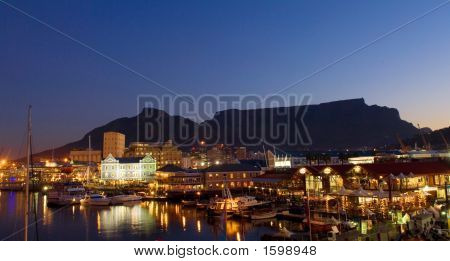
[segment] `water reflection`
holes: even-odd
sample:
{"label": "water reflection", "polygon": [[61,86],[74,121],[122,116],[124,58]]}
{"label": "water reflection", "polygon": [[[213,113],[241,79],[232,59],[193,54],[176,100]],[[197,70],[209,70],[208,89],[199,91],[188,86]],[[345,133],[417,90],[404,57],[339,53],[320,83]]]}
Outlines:
{"label": "water reflection", "polygon": [[[38,224],[39,240],[196,240],[259,240],[263,234],[276,231],[280,228],[286,227],[293,230],[300,229],[300,225],[284,221],[270,220],[252,221],[229,219],[225,220],[220,217],[208,217],[205,211],[192,208],[183,208],[180,204],[164,202],[141,202],[116,206],[102,207],[91,207],[76,205],[58,209],[51,209],[46,207],[47,197],[38,197],[38,215],[43,220]],[[3,193],[0,196],[0,238],[4,237],[23,227],[23,193]],[[22,240],[22,234],[18,234],[12,240]],[[34,226],[30,231],[30,238],[34,239]]]}

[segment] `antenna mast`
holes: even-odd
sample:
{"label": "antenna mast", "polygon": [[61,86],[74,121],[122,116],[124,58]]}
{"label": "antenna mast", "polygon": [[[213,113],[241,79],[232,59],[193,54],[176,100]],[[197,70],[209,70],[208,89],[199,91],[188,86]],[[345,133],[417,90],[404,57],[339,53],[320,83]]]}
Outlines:
{"label": "antenna mast", "polygon": [[91,160],[91,137],[89,134],[88,139],[89,143],[88,156],[88,161],[87,174],[87,178],[86,182],[88,185],[89,181],[90,170]]}
{"label": "antenna mast", "polygon": [[24,224],[24,241],[28,241],[28,228],[29,206],[29,186],[30,164],[30,160],[31,154],[30,156],[31,148],[31,105],[29,105],[28,108],[28,121],[27,130],[28,128],[27,135],[27,161],[25,179],[25,203]]}

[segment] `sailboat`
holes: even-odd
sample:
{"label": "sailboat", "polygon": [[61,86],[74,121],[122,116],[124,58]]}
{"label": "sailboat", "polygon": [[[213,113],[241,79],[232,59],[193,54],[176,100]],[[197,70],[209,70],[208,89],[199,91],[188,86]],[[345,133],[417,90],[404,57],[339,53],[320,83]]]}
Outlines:
{"label": "sailboat", "polygon": [[232,216],[238,207],[237,201],[236,201],[232,198],[231,193],[227,186],[225,186],[222,192],[223,196],[222,198],[216,199],[211,201],[207,208],[207,212],[209,216],[220,216],[225,213],[227,217],[228,216]]}
{"label": "sailboat", "polygon": [[86,177],[86,185],[89,184],[90,169],[91,161],[91,137],[89,134],[88,139],[88,146],[89,144],[88,153],[88,163]]}
{"label": "sailboat", "polygon": [[29,190],[30,173],[31,153],[31,104],[28,108],[28,114],[27,135],[27,161],[26,165],[25,182],[25,199],[24,228],[24,241],[28,241],[28,229],[29,223],[28,225],[29,211],[30,210],[29,203],[30,205],[29,195],[30,191]]}

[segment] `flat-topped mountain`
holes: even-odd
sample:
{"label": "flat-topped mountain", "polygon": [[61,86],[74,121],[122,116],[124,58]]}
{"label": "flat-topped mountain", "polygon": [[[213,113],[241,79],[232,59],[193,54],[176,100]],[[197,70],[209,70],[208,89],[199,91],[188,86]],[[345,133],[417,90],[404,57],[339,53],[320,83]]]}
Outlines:
{"label": "flat-topped mountain", "polygon": [[[170,115],[163,111],[152,108],[146,108],[138,115],[134,117],[116,119],[87,133],[79,140],[65,145],[54,150],[54,154],[58,156],[66,156],[71,149],[79,149],[86,148],[88,144],[88,136],[91,136],[93,149],[102,149],[103,132],[112,131],[120,132],[126,135],[126,144],[136,141],[159,142],[171,139],[174,143],[186,148],[191,146],[199,140],[205,140],[208,144],[223,143],[232,146],[250,145],[252,147],[258,147],[262,145],[288,149],[359,149],[365,147],[379,147],[396,143],[396,135],[406,139],[418,134],[418,129],[412,124],[401,119],[397,109],[374,105],[368,106],[362,98],[323,103],[315,105],[245,110],[231,109],[218,112],[211,119],[198,123],[184,117]],[[51,151],[45,151],[38,154],[40,156],[50,155]]]}

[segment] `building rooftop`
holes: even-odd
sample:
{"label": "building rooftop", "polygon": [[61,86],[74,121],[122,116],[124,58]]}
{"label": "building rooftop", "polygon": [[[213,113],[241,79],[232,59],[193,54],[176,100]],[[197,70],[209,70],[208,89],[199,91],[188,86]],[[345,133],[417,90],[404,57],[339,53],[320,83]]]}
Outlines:
{"label": "building rooftop", "polygon": [[213,165],[203,170],[206,172],[224,172],[243,171],[259,171],[262,169],[259,167],[247,164],[223,164],[221,165]]}
{"label": "building rooftop", "polygon": [[405,175],[411,173],[420,175],[429,174],[450,174],[450,163],[443,161],[425,161],[423,162],[416,162],[398,163],[392,162],[386,163],[364,164],[358,165],[365,169],[370,175],[387,175],[391,174],[397,175],[401,173]]}
{"label": "building rooftop", "polygon": [[278,182],[284,180],[288,180],[292,179],[294,175],[298,172],[298,168],[281,168],[279,169],[272,169],[267,171],[262,175],[261,175],[252,179],[256,182]]}
{"label": "building rooftop", "polygon": [[169,165],[166,165],[158,169],[157,171],[164,172],[186,172],[186,170],[178,166],[171,164],[167,164]]}
{"label": "building rooftop", "polygon": [[124,157],[120,158],[116,158],[119,162],[120,163],[140,163],[138,162],[144,158],[142,157]]}
{"label": "building rooftop", "polygon": [[288,180],[293,178],[298,173],[300,173],[300,169],[305,168],[311,175],[323,175],[326,168],[330,168],[334,173],[343,176],[349,175],[350,171],[357,166],[361,167],[362,171],[368,175],[373,177],[386,176],[392,174],[397,177],[401,172],[405,175],[409,175],[409,173],[420,176],[436,174],[450,174],[450,162],[442,161],[411,162],[404,163],[400,162],[379,163],[369,164],[362,164],[354,165],[350,164],[340,165],[331,165],[307,166],[296,168],[272,169],[267,171],[262,175],[254,178],[254,181],[261,182],[278,182],[282,180]]}

